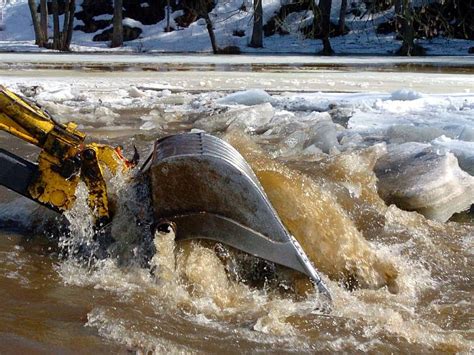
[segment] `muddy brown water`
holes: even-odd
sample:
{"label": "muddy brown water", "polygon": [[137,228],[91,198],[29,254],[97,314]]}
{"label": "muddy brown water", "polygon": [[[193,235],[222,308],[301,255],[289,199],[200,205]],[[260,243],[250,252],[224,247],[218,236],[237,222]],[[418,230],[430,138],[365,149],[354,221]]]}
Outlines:
{"label": "muddy brown water", "polygon": [[[143,269],[118,267],[109,262],[92,271],[58,257],[55,246],[47,240],[48,229],[34,232],[4,228],[0,231],[0,270],[1,303],[0,341],[3,353],[33,352],[48,353],[55,352],[120,353],[151,350],[158,351],[253,352],[257,351],[298,352],[368,351],[373,352],[468,352],[472,345],[472,250],[473,224],[452,223],[445,225],[429,222],[420,216],[384,206],[373,190],[370,171],[349,172],[341,177],[342,162],[333,162],[335,168],[309,169],[302,161],[279,165],[247,149],[248,144],[231,135],[230,140],[243,151],[256,170],[266,190],[283,219],[324,274],[334,297],[333,311],[326,313],[314,308],[319,302],[317,294],[303,300],[250,288],[227,280],[223,266],[210,249],[200,245],[161,246],[168,254],[159,256],[159,265],[167,265],[168,275],[159,282]],[[42,212],[30,214],[34,206],[18,200],[16,196],[2,189],[2,208],[17,209],[21,218],[32,218],[42,223]],[[335,185],[350,174],[352,183],[364,182],[367,187],[362,195],[355,199]],[[356,278],[361,288],[351,291],[347,282]],[[369,165],[367,156],[351,157]],[[2,140],[2,145],[14,142],[8,138]],[[34,154],[20,149],[16,153]],[[147,144],[143,142],[140,148],[144,151]]]}
{"label": "muddy brown water", "polygon": [[[269,158],[271,151],[279,149],[278,140],[268,141],[261,137],[248,138],[240,132],[230,131],[222,136],[240,150],[255,170],[272,202],[283,220],[321,272],[333,295],[334,302],[330,311],[325,311],[319,296],[313,293],[303,297],[266,287],[254,288],[229,278],[222,263],[210,245],[203,243],[184,243],[176,245],[171,236],[157,236],[154,241],[159,251],[152,261],[158,271],[153,275],[147,269],[106,260],[91,268],[59,255],[56,243],[49,240],[54,224],[59,223],[55,216],[2,188],[0,192],[0,213],[2,226],[0,233],[0,353],[84,353],[175,352],[250,353],[256,352],[297,353],[369,352],[377,353],[469,353],[474,346],[472,293],[473,289],[473,249],[474,227],[471,217],[458,218],[445,224],[429,221],[417,214],[386,205],[377,195],[375,176],[372,169],[378,153],[376,147],[312,161],[302,157],[276,161]],[[134,143],[144,156],[155,138],[193,127],[191,121],[168,122],[167,128],[157,133],[141,131],[133,127],[129,112],[124,111],[128,128],[124,131],[86,129],[96,139],[113,144],[123,144],[126,151],[130,151]],[[85,190],[78,191],[78,204],[69,215],[75,238],[87,238],[89,233]],[[118,214],[115,223],[117,238],[127,244],[136,234],[132,217],[126,209]],[[0,146],[33,160],[36,150],[2,133]],[[132,204],[125,180],[118,179],[110,182],[119,207]]]}

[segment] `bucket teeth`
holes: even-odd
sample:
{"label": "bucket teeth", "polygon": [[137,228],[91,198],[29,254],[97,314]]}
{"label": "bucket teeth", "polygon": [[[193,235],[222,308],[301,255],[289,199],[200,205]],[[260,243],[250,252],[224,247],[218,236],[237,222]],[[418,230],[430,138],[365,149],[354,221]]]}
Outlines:
{"label": "bucket teeth", "polygon": [[239,152],[226,142],[216,137],[202,133],[187,133],[165,137],[156,141],[151,155],[147,160],[142,170],[150,179],[155,219],[172,222],[176,227],[176,239],[208,239],[220,242],[260,258],[285,266],[303,273],[310,277],[322,294],[331,298],[328,290],[299,244],[286,229],[265,194],[255,174]]}

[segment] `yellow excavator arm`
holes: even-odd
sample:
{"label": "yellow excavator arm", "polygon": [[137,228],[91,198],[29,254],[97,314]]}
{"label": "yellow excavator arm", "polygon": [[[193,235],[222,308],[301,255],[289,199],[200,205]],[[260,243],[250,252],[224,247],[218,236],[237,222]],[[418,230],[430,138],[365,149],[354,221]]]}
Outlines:
{"label": "yellow excavator arm", "polygon": [[104,177],[104,168],[108,169],[114,174],[121,170],[127,169],[133,164],[122,157],[120,149],[105,145],[93,143],[85,144],[86,135],[78,130],[76,124],[70,123],[64,125],[57,122],[44,110],[35,104],[0,85],[0,129],[42,149],[35,165],[3,150],[0,151],[0,160],[3,166],[0,175],[0,183],[20,193],[29,198],[60,212],[70,209],[74,202],[76,190],[80,181],[84,182],[89,191],[89,205],[94,215],[98,227],[109,222],[111,217],[106,184]]}
{"label": "yellow excavator arm", "polygon": [[[173,226],[176,240],[204,238],[225,244],[268,261],[288,267],[306,275],[314,282],[320,292],[331,299],[329,291],[297,241],[285,227],[261,187],[256,176],[244,159],[232,146],[218,138],[204,133],[185,133],[163,137],[155,142],[153,151],[140,171],[150,183],[151,201],[156,228],[163,226]],[[105,247],[108,241],[104,226],[112,219],[104,176],[104,167],[114,173],[127,168],[132,164],[123,158],[119,149],[94,143],[86,144],[84,135],[74,123],[59,124],[43,109],[23,98],[0,86],[0,128],[5,131],[41,148],[37,163],[32,163],[0,148],[0,184],[58,211],[65,211],[73,205],[78,184],[83,180],[89,191],[89,205],[95,217],[99,240]]]}

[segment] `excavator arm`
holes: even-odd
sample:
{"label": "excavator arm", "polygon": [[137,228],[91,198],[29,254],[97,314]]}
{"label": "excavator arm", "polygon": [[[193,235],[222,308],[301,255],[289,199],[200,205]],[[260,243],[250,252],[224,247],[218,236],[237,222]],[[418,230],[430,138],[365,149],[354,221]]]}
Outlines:
{"label": "excavator arm", "polygon": [[84,182],[88,189],[89,195],[88,203],[93,212],[97,227],[107,224],[111,218],[106,183],[104,177],[104,168],[108,169],[113,173],[130,168],[131,163],[124,159],[119,148],[93,143],[85,144],[86,135],[78,130],[76,124],[70,123],[64,125],[57,122],[44,110],[35,104],[0,85],[0,129],[42,149],[35,164],[2,149],[0,153],[0,162],[2,166],[0,174],[0,183],[9,188],[56,211],[60,212],[70,209],[75,200],[75,192],[80,181]]}
{"label": "excavator arm", "polygon": [[[193,239],[207,239],[223,243],[255,256],[287,267],[307,275],[314,283],[321,293],[331,299],[329,291],[297,241],[284,226],[267,197],[253,171],[240,154],[226,142],[207,134],[199,133],[185,133],[162,138],[156,141],[153,151],[141,170],[141,174],[147,176],[150,185],[154,217],[158,224],[174,226],[176,240]],[[133,163],[123,158],[120,149],[94,143],[85,143],[85,134],[79,131],[74,123],[60,124],[37,105],[0,86],[0,129],[42,149],[35,164],[0,148],[0,184],[9,188],[60,213],[71,208],[75,200],[76,189],[81,181],[87,186],[89,193],[88,203],[95,218],[99,240],[106,239],[102,227],[111,221],[111,214],[103,169],[109,169],[113,174],[129,168]]]}

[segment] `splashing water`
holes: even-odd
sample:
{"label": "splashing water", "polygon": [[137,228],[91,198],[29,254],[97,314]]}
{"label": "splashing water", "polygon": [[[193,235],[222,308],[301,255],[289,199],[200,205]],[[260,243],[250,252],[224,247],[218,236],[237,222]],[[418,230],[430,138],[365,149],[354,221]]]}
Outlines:
{"label": "splashing water", "polygon": [[[114,257],[102,260],[89,267],[71,258],[58,264],[57,271],[66,284],[103,290],[112,296],[112,305],[96,305],[89,311],[87,325],[94,328],[104,337],[136,349],[159,351],[191,351],[181,337],[193,329],[190,340],[200,335],[208,339],[211,343],[197,347],[207,351],[218,350],[225,342],[241,349],[251,349],[257,344],[262,349],[283,349],[297,351],[417,351],[428,348],[436,351],[461,352],[472,348],[473,344],[468,335],[469,325],[468,316],[460,313],[457,320],[452,320],[449,311],[464,312],[465,284],[461,269],[473,254],[459,244],[472,245],[472,227],[432,222],[415,213],[401,211],[394,206],[387,207],[377,195],[373,165],[383,146],[332,156],[314,162],[311,170],[290,162],[270,160],[252,140],[238,132],[231,131],[224,137],[241,152],[254,169],[270,199],[284,222],[299,241],[312,261],[324,274],[334,298],[331,314],[320,312],[318,295],[313,293],[301,298],[285,294],[268,287],[254,288],[230,278],[225,263],[218,257],[211,242],[175,242],[173,233],[156,233],[153,239],[155,253],[146,268],[120,259],[138,257],[143,231],[136,224],[134,217],[140,202],[125,178],[116,178],[111,181],[118,211],[112,230],[121,247],[115,249]],[[91,220],[84,214],[85,192],[80,188],[75,208],[67,216],[71,224],[72,240],[63,241],[66,247],[90,242]]]}
{"label": "splashing water", "polygon": [[397,270],[393,263],[388,260],[381,259],[363,237],[337,200],[331,194],[325,186],[294,170],[289,169],[282,165],[265,157],[252,142],[237,133],[229,133],[226,137],[244,156],[252,165],[267,194],[289,231],[294,234],[310,258],[321,270],[332,278],[341,279],[353,279],[364,288],[379,288],[386,285],[391,289],[396,289]]}

